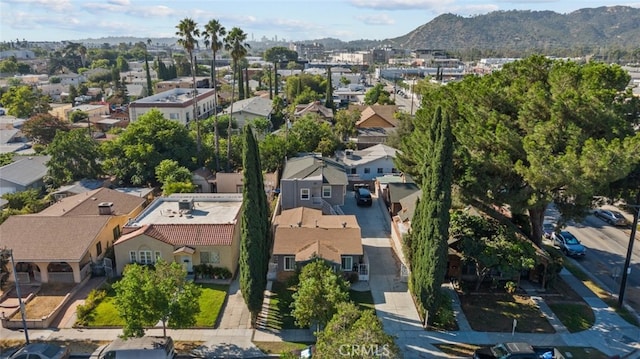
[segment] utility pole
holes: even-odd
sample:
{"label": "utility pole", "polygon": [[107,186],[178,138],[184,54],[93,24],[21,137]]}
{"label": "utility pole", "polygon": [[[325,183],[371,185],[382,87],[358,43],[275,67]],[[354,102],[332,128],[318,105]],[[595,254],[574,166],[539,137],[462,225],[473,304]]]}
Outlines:
{"label": "utility pole", "polygon": [[626,257],[623,269],[618,302],[619,307],[623,307],[623,301],[626,287],[627,277],[631,269],[630,266],[630,262],[633,250],[634,243],[640,214],[640,203],[635,205],[630,205],[628,206],[634,209],[634,218],[632,226],[630,238]]}
{"label": "utility pole", "polygon": [[26,317],[24,304],[22,300],[18,278],[15,265],[12,249],[8,249],[9,253],[14,277],[16,292],[18,299],[21,315],[26,344],[30,344],[27,325],[26,324]]}

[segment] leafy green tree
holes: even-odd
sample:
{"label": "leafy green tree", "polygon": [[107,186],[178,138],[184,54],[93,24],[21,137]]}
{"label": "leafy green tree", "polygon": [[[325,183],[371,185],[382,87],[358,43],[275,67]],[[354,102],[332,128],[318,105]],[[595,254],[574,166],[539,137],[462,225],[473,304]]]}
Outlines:
{"label": "leafy green tree", "polygon": [[14,154],[6,152],[8,153],[1,153],[0,156],[0,167],[2,167],[9,164],[13,162],[13,155]]}
{"label": "leafy green tree", "polygon": [[310,103],[305,101],[311,101],[320,100],[323,96],[319,94],[325,94],[327,89],[327,79],[321,75],[313,75],[304,73],[294,76],[289,76],[286,81],[285,88],[285,92],[288,99],[295,99],[302,93],[313,93],[313,96],[304,95],[309,98],[313,100],[298,100],[298,103]]}
{"label": "leafy green tree", "polygon": [[76,123],[88,120],[89,116],[87,112],[79,110],[77,110],[70,113],[69,114],[69,118],[72,123]]}
{"label": "leafy green tree", "polygon": [[[633,126],[637,120],[629,117],[628,113],[637,113],[638,103],[626,88],[630,76],[618,66],[594,62],[583,64],[568,61],[550,60],[538,55],[505,66],[502,70],[483,77],[466,77],[462,81],[424,90],[421,110],[432,114],[439,106],[451,116],[456,143],[455,174],[456,185],[463,197],[498,206],[508,205],[513,213],[527,213],[531,224],[531,240],[538,244],[542,237],[542,222],[547,205],[553,201],[565,220],[581,218],[592,204],[593,196],[607,187],[609,183],[625,178],[640,161],[640,133],[634,132]],[[415,173],[422,165],[426,149],[415,146],[402,147],[401,151],[411,159],[397,166],[405,173]],[[426,129],[414,121],[415,129],[408,140],[418,144]]]}
{"label": "leafy green tree", "polygon": [[474,262],[477,280],[476,289],[477,291],[485,278],[492,270],[497,270],[505,276],[512,276],[517,275],[523,270],[531,269],[535,264],[535,249],[529,241],[519,239],[515,233],[507,227],[492,219],[457,211],[452,214],[451,221],[451,237],[460,240],[462,253],[465,261]]}
{"label": "leafy green tree", "polygon": [[348,137],[356,135],[357,133],[356,123],[360,118],[361,112],[356,110],[352,111],[344,110],[339,110],[335,116],[335,120],[334,131],[339,138],[343,141],[347,140]]}
{"label": "leafy green tree", "polygon": [[223,49],[223,40],[226,33],[225,27],[220,24],[219,20],[211,20],[205,25],[203,33],[205,46],[210,48],[212,52],[211,71],[211,78],[210,85],[214,90],[214,125],[215,165],[215,170],[220,171],[220,151],[218,125],[218,104],[216,66],[216,58],[217,52]]}
{"label": "leafy green tree", "polygon": [[332,317],[337,313],[338,305],[348,300],[348,286],[345,280],[328,265],[322,258],[317,258],[312,260],[303,267],[299,277],[299,285],[291,303],[292,315],[295,319],[296,325],[303,327],[309,327],[314,324],[318,327],[316,333],[327,324]]}
{"label": "leafy green tree", "polygon": [[[246,42],[247,38],[247,34],[241,29],[235,26],[224,39],[225,49],[230,52],[232,58],[234,78],[239,80],[239,62],[247,55],[250,45]],[[235,90],[235,80],[232,84],[230,113],[233,114],[233,106]],[[227,158],[231,158],[231,142],[227,141]],[[227,164],[227,172],[230,172],[231,169],[230,164],[230,160]],[[231,133],[231,121],[229,121],[228,133]]]}
{"label": "leafy green tree", "polygon": [[267,49],[264,53],[263,58],[267,61],[273,63],[274,67],[274,73],[276,74],[274,78],[274,97],[278,96],[277,70],[280,66],[280,63],[285,62],[295,61],[299,58],[297,52],[281,46],[277,46]]}
{"label": "leafy green tree", "polygon": [[[431,150],[427,155],[428,166],[423,167],[424,179],[422,186],[422,195],[411,223],[411,230],[409,235],[410,263],[411,271],[409,281],[409,287],[416,300],[419,310],[425,317],[425,324],[430,323],[429,313],[435,313],[439,302],[441,285],[444,279],[447,263],[447,250],[449,221],[450,217],[449,212],[451,205],[452,162],[453,148],[451,129],[449,120],[447,116],[442,116],[441,110],[437,109],[431,122],[430,132],[425,145]],[[424,117],[416,120],[423,121]]]}
{"label": "leafy green tree", "polygon": [[262,170],[260,164],[259,150],[250,126],[246,125],[244,129],[243,164],[243,201],[245,209],[241,216],[240,273],[240,287],[246,304],[251,314],[251,322],[253,327],[262,308],[264,291],[266,286],[266,277],[268,266],[270,248],[269,237],[269,210],[264,189]]}
{"label": "leafy green tree", "polygon": [[366,105],[373,105],[377,104],[384,105],[391,105],[395,103],[391,98],[389,91],[384,90],[384,86],[380,83],[379,83],[365,93],[364,101]]}
{"label": "leafy green tree", "polygon": [[127,60],[122,56],[118,56],[116,60],[116,68],[117,68],[119,72],[124,72],[129,71],[129,65]]}
{"label": "leafy green tree", "polygon": [[[333,316],[324,329],[317,334],[316,351],[314,358],[337,358],[347,356],[351,358],[368,358],[373,357],[377,354],[383,357],[393,358],[400,357],[400,352],[392,336],[384,332],[382,323],[373,310],[367,310],[361,311],[353,302],[345,302],[337,304],[337,313]],[[358,344],[358,351],[354,350],[354,344]]]}
{"label": "leafy green tree", "polygon": [[47,145],[51,143],[55,137],[56,133],[59,131],[66,132],[70,130],[69,123],[54,116],[47,113],[37,114],[28,119],[22,126],[22,132],[36,144]]}
{"label": "leafy green tree", "polygon": [[297,152],[323,152],[323,155],[332,155],[335,151],[340,143],[339,139],[334,133],[330,124],[318,120],[316,115],[312,114],[308,114],[295,121],[289,132],[287,140],[298,145]]}
{"label": "leafy green tree", "polygon": [[95,140],[88,136],[86,131],[82,129],[77,129],[66,132],[62,131],[58,131],[50,145],[46,148],[46,153],[50,155],[51,159],[47,162],[48,171],[47,172],[46,181],[52,188],[56,188],[62,185],[85,178],[93,179],[97,178],[102,174],[101,161],[101,153],[98,145]]}
{"label": "leafy green tree", "polygon": [[70,85],[69,87],[68,94],[66,101],[66,102],[71,103],[73,104],[76,97],[78,97],[78,93],[77,89],[74,85]]}
{"label": "leafy green tree", "polygon": [[112,285],[116,293],[115,304],[121,317],[125,320],[122,337],[127,338],[144,336],[145,328],[161,321],[163,325],[163,333],[166,338],[166,327],[173,328],[183,328],[193,326],[196,321],[196,316],[200,310],[198,300],[201,293],[200,288],[186,278],[186,271],[176,262],[168,263],[160,259],[155,265],[155,270],[147,266],[132,264],[126,267],[122,279]]}
{"label": "leafy green tree", "polygon": [[8,58],[8,59],[0,61],[0,73],[10,74],[14,74],[18,72],[18,64],[17,60],[14,55]]}
{"label": "leafy green tree", "polygon": [[6,193],[1,196],[7,201],[7,208],[21,211],[24,213],[36,213],[40,211],[47,206],[41,198],[41,192],[37,189],[32,188],[27,190],[10,193]]}
{"label": "leafy green tree", "polygon": [[138,118],[138,120],[130,124],[122,134],[112,141],[106,141],[102,144],[105,155],[104,167],[107,173],[116,176],[122,184],[140,185],[155,184],[155,169],[163,159],[171,159],[177,161],[179,165],[191,170],[195,168],[195,160],[193,156],[195,146],[195,142],[185,127],[175,121],[165,119],[157,109],[153,109]]}
{"label": "leafy green tree", "polygon": [[7,111],[7,114],[20,118],[28,118],[36,114],[45,113],[50,110],[49,100],[48,96],[43,95],[41,90],[24,85],[12,86],[1,96],[1,101]]}
{"label": "leafy green tree", "polygon": [[187,168],[179,165],[177,161],[169,159],[163,159],[155,169],[156,177],[157,181],[162,184],[163,194],[166,196],[172,193],[187,193],[192,192],[195,186],[192,182],[192,178],[191,171]]}
{"label": "leafy green tree", "polygon": [[283,134],[277,134],[273,133],[265,136],[265,138],[259,143],[261,162],[264,171],[271,172],[278,171],[283,169],[284,160],[286,156],[290,157],[294,155],[296,151],[290,150],[291,146]]}
{"label": "leafy green tree", "polygon": [[200,31],[197,26],[197,24],[191,18],[185,18],[175,27],[179,30],[175,33],[179,38],[177,43],[185,49],[189,57],[189,60],[192,79],[192,84],[194,93],[193,100],[193,118],[196,123],[197,131],[196,141],[197,145],[198,161],[200,161],[201,147],[201,137],[199,121],[199,115],[197,98],[196,73],[196,65],[194,58],[193,52],[199,41],[196,38],[200,36]]}

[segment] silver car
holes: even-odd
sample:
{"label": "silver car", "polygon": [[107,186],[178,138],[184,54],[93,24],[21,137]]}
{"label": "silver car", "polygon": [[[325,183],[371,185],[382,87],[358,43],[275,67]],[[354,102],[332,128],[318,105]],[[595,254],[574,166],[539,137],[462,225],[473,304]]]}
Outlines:
{"label": "silver car", "polygon": [[59,346],[54,344],[44,343],[31,343],[19,349],[9,356],[8,357],[0,356],[0,357],[10,359],[64,359],[69,358],[70,354],[68,348]]}
{"label": "silver car", "polygon": [[627,225],[627,221],[625,217],[620,212],[612,210],[599,209],[594,211],[594,215],[600,218],[606,222],[612,225],[619,226],[623,226]]}
{"label": "silver car", "polygon": [[577,238],[567,231],[562,231],[560,232],[554,232],[551,236],[552,240],[560,249],[565,255],[573,257],[583,257],[586,253],[586,249],[580,242]]}

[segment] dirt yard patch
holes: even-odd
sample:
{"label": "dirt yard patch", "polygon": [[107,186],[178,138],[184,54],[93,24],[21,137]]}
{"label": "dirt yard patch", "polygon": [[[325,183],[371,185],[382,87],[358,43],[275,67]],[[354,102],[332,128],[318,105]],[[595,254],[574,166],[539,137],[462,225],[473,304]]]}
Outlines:
{"label": "dirt yard patch", "polygon": [[[26,318],[29,319],[41,319],[41,318],[49,315],[62,301],[66,295],[74,288],[75,284],[43,284],[42,286],[33,299],[28,302],[25,306]],[[20,315],[19,312],[14,315]]]}

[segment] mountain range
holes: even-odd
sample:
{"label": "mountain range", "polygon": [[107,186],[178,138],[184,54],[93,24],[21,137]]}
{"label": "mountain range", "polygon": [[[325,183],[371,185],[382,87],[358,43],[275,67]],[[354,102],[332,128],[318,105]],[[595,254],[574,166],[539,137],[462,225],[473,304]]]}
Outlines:
{"label": "mountain range", "polygon": [[[384,46],[409,50],[420,49],[442,49],[450,51],[468,51],[476,49],[484,52],[492,50],[503,52],[507,49],[511,51],[544,51],[576,49],[586,52],[596,52],[604,47],[609,50],[618,48],[632,50],[640,49],[640,8],[624,6],[610,6],[612,7],[583,8],[567,14],[562,14],[551,11],[533,11],[523,10],[501,11],[469,17],[451,14],[443,14],[403,36],[381,40],[361,40],[346,42],[333,38],[318,39],[299,42],[306,43],[322,43],[327,50],[340,49],[361,50]],[[117,37],[110,38],[77,40],[79,42],[109,43],[113,44],[135,42],[147,42],[147,38]],[[263,41],[257,42],[249,41],[253,51],[259,52],[274,46],[289,46],[286,42]],[[154,44],[170,45],[175,43],[177,39],[169,38],[151,39]]]}

